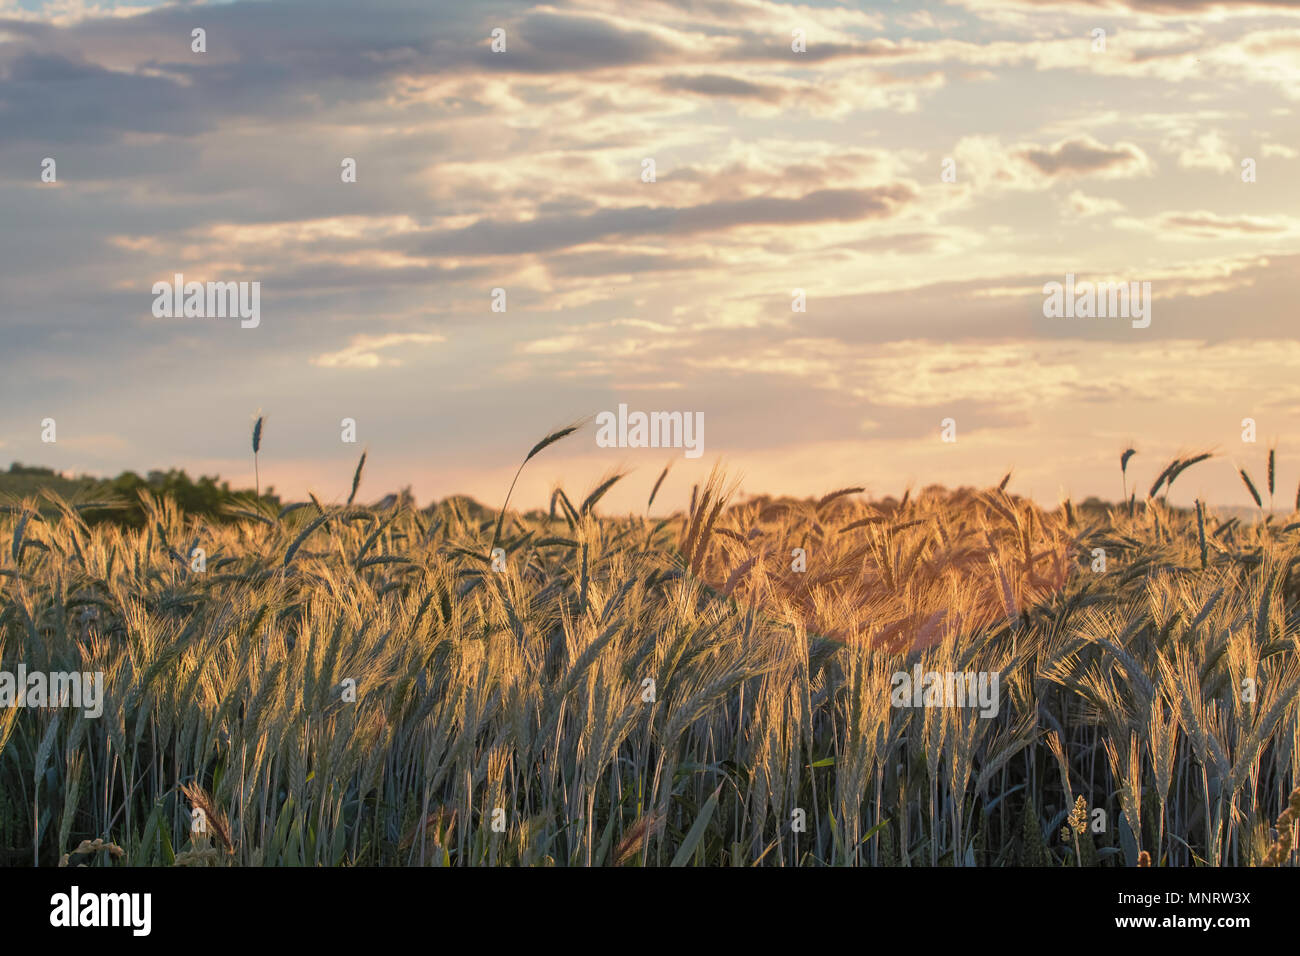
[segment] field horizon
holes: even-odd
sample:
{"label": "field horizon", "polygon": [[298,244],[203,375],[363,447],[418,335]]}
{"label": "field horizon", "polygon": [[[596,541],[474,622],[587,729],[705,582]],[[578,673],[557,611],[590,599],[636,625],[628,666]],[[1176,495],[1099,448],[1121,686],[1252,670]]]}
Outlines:
{"label": "field horizon", "polygon": [[[116,475],[61,472],[49,465],[15,462],[0,472],[0,494],[21,497],[48,490],[66,498],[88,493],[110,491],[117,481],[117,490],[164,486],[170,476],[194,484],[201,481],[228,488],[231,495],[253,495],[253,488],[230,489],[230,481],[217,474],[190,475],[186,468],[171,467],[124,471]],[[639,480],[648,490],[663,461],[652,464],[603,470],[590,486],[594,487],[614,473],[624,477],[620,486],[612,491],[606,502],[626,504],[626,510],[640,512],[637,502],[646,495],[633,488]],[[1247,522],[1294,513],[1298,509],[1287,506],[1287,497],[1270,505],[1250,506],[1194,497],[1189,500],[1180,491],[1172,506],[1194,510],[1197,500],[1217,513]],[[490,491],[477,496],[467,491],[454,491],[438,496],[419,497],[412,493],[412,483],[397,482],[375,498],[373,490],[361,497],[375,506],[406,495],[419,509],[433,509],[441,502],[463,498],[482,508],[493,508]],[[931,488],[954,491],[979,487],[967,484],[952,486],[928,483],[919,487],[914,483],[887,493],[875,492],[867,486],[860,494],[865,500],[896,501],[904,495]],[[688,491],[671,487],[660,489],[658,510],[649,513],[659,518],[686,508]],[[742,485],[736,492],[736,498],[810,500],[821,495],[763,491],[749,492]],[[1077,505],[1103,509],[1123,506],[1123,501],[1091,494],[1081,499],[1070,499]],[[530,510],[546,510],[558,482],[551,482],[545,493],[533,498]],[[334,496],[326,495],[323,500],[342,498],[348,493],[346,463],[340,463],[341,473],[333,486],[340,489]],[[1023,496],[1052,511],[1070,496],[1062,495],[1045,499],[1029,494]],[[279,484],[272,475],[266,493],[283,498]],[[504,495],[510,473],[504,466],[502,489],[497,497]],[[528,499],[522,488],[513,492],[516,502]],[[702,467],[696,474],[695,485],[708,477]],[[722,462],[707,462],[703,467],[714,469],[725,466]],[[367,451],[368,466],[373,470],[376,459]],[[680,476],[680,463],[669,460],[669,468],[677,467]],[[300,499],[319,492],[313,486]],[[1011,483],[1016,484],[1017,474],[1011,470]],[[679,499],[676,507],[667,503]],[[1002,476],[990,474],[990,480]]]}
{"label": "field horizon", "polygon": [[[548,512],[491,509],[457,497],[423,510],[400,498],[381,508],[354,504],[366,463],[359,460],[347,503],[246,501],[223,505],[220,523],[185,513],[169,495],[140,495],[141,527],[86,522],[92,507],[49,494],[1,503],[0,698],[22,692],[9,670],[97,675],[71,712],[33,701],[0,709],[0,852],[8,863],[120,865],[568,865],[1293,866],[1300,805],[1300,521],[1281,527],[1171,508],[1157,494],[1203,457],[1171,461],[1147,498],[1120,507],[1043,509],[998,485],[867,501],[847,487],[813,500],[741,498],[719,470],[692,489],[690,509],[667,518],[598,516],[597,507],[619,476],[573,499],[557,486]],[[561,429],[532,446],[520,470],[568,435]]]}

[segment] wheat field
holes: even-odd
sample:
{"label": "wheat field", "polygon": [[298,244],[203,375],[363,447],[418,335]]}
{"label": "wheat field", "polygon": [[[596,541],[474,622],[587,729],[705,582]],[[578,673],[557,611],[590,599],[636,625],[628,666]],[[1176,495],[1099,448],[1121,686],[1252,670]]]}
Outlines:
{"label": "wheat field", "polygon": [[[691,506],[663,519],[597,514],[610,478],[584,497],[556,489],[548,512],[494,511],[457,497],[420,510],[403,498],[388,506],[248,503],[219,525],[144,495],[148,521],[142,530],[86,521],[88,502],[10,498],[0,514],[0,661],[3,667],[104,673],[103,716],[67,709],[0,708],[0,863],[11,865],[606,866],[1204,866],[1296,865],[1294,830],[1300,811],[1300,639],[1296,624],[1300,522],[1219,520],[1212,511],[1173,509],[1157,492],[1181,471],[1174,462],[1147,498],[1111,508],[1043,508],[995,486],[872,501],[847,488],[815,501],[741,499],[719,474],[690,492]],[[1002,698],[994,717],[958,707],[894,706],[891,679],[918,666],[924,671],[997,674]],[[673,486],[662,474],[647,499]]]}

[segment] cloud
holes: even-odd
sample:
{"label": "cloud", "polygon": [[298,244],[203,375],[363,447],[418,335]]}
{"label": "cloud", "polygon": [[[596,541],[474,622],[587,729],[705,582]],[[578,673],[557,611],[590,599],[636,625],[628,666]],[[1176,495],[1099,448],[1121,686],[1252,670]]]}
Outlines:
{"label": "cloud", "polygon": [[665,253],[641,253],[614,251],[602,252],[585,251],[547,257],[546,264],[549,274],[558,278],[611,277],[666,272],[683,272],[699,270],[712,265],[712,260],[705,256],[690,256]]}
{"label": "cloud", "polygon": [[1196,134],[1186,134],[1169,138],[1162,143],[1163,147],[1177,154],[1179,167],[1190,169],[1203,169],[1219,173],[1230,172],[1238,167],[1238,158],[1230,149],[1222,134],[1214,130]]}
{"label": "cloud", "polygon": [[1145,151],[1135,144],[1126,142],[1107,145],[1088,135],[1075,135],[1046,146],[1028,142],[1006,145],[995,135],[981,134],[961,138],[953,149],[958,185],[970,184],[978,194],[1000,191],[1036,191],[1048,188],[1056,181],[1091,177],[1103,179],[1135,178],[1150,175],[1154,166]]}
{"label": "cloud", "polygon": [[570,335],[565,335],[544,339],[540,339],[527,343],[520,347],[520,351],[526,354],[562,354],[572,352],[581,346],[584,340],[580,336]]}
{"label": "cloud", "polygon": [[659,82],[661,87],[668,92],[688,92],[706,96],[717,96],[744,99],[754,99],[769,103],[779,102],[787,94],[777,86],[751,82],[738,77],[713,73],[713,74],[684,75],[678,74],[663,77]]}
{"label": "cloud", "polygon": [[1015,156],[1026,161],[1045,176],[1052,178],[1097,174],[1109,176],[1133,175],[1149,168],[1150,163],[1145,153],[1135,145],[1126,143],[1107,146],[1088,136],[1078,136],[1062,140],[1050,147],[1022,147],[1015,151]]}
{"label": "cloud", "polygon": [[671,237],[726,231],[748,226],[802,225],[890,218],[917,198],[914,190],[903,183],[870,188],[818,190],[797,198],[759,197],[677,208],[645,206],[605,210],[580,216],[545,216],[521,223],[481,220],[462,229],[439,231],[412,244],[411,251],[434,256],[503,256],[556,251],[618,237]]}
{"label": "cloud", "polygon": [[442,335],[423,333],[393,333],[378,336],[356,335],[345,348],[334,352],[316,355],[312,359],[312,364],[325,368],[377,368],[383,366],[398,366],[402,364],[400,359],[379,354],[383,350],[398,346],[425,345],[446,341]]}
{"label": "cloud", "polygon": [[1063,204],[1063,209],[1066,215],[1073,218],[1088,218],[1109,213],[1118,213],[1124,211],[1124,205],[1120,202],[1113,199],[1089,196],[1078,190],[1074,190],[1066,198]]}
{"label": "cloud", "polygon": [[1159,218],[1159,227],[1163,230],[1182,232],[1196,238],[1222,238],[1226,236],[1280,236],[1296,230],[1296,222],[1281,219],[1249,216],[1223,217],[1210,212],[1200,211],[1184,213],[1168,213]]}
{"label": "cloud", "polygon": [[1269,14],[1297,14],[1293,0],[953,0],[958,4],[983,12],[1006,11],[1010,10],[1055,12],[1062,11],[1080,14],[1110,13],[1166,17],[1181,19],[1195,17],[1215,18],[1232,14],[1256,15]]}
{"label": "cloud", "polygon": [[487,31],[483,32],[482,51],[475,59],[483,68],[541,74],[596,70],[608,68],[628,69],[633,66],[681,61],[690,52],[670,30],[659,27],[649,28],[612,17],[549,10],[529,13],[518,19],[515,25],[507,28],[507,52],[502,54],[490,52],[487,46]]}

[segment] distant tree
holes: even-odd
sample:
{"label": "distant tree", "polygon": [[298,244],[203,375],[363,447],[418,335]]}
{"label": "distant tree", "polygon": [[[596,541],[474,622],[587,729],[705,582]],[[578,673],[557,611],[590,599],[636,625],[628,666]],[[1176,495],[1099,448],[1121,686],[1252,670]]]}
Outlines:
{"label": "distant tree", "polygon": [[14,475],[33,476],[57,477],[56,473],[53,469],[37,466],[25,466],[18,462],[12,462],[8,472]]}
{"label": "distant tree", "polygon": [[[109,522],[143,528],[147,515],[140,503],[141,492],[159,500],[170,497],[184,513],[219,522],[231,520],[224,511],[228,506],[242,504],[246,506],[256,499],[253,490],[235,491],[225,482],[214,476],[200,476],[196,482],[183,470],[173,469],[167,471],[151,470],[144,479],[134,472],[127,471],[110,480],[102,481],[95,491],[121,499],[126,508],[91,512],[87,519],[96,522]],[[278,508],[281,500],[269,486],[260,499]]]}

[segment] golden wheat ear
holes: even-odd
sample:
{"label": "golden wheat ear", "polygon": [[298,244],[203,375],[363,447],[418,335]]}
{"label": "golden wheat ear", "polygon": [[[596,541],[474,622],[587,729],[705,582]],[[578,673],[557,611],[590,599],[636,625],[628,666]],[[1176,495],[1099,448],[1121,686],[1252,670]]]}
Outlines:
{"label": "golden wheat ear", "polygon": [[1291,854],[1293,837],[1292,828],[1296,821],[1300,819],[1300,786],[1290,793],[1287,807],[1281,813],[1276,824],[1277,838],[1266,854],[1260,866],[1265,867],[1280,867]]}
{"label": "golden wheat ear", "polygon": [[663,822],[663,815],[654,811],[639,818],[627,832],[616,848],[614,854],[614,865],[620,866],[629,861],[643,850],[651,836],[660,828]]}
{"label": "golden wheat ear", "polygon": [[201,812],[216,839],[226,847],[228,853],[234,853],[234,846],[231,838],[228,820],[209,794],[196,784],[192,786],[182,783],[179,787],[193,809]]}

